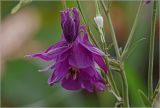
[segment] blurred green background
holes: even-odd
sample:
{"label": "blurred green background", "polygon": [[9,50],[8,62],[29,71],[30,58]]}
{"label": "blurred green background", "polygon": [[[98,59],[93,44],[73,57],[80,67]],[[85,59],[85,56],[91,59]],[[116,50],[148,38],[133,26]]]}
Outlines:
{"label": "blurred green background", "polygon": [[[50,45],[55,43],[59,40],[61,35],[60,16],[60,12],[63,8],[62,1],[34,1],[24,7],[18,12],[12,16],[10,13],[12,9],[18,2],[16,1],[1,1],[1,18],[2,22],[1,27],[2,27],[1,42],[3,41],[2,54],[1,65],[2,63],[1,71],[1,106],[6,107],[31,107],[46,106],[50,107],[56,106],[79,107],[77,106],[85,107],[114,106],[115,100],[112,94],[108,93],[107,91],[103,92],[91,93],[81,90],[77,91],[71,91],[65,90],[58,84],[51,86],[47,85],[47,81],[50,71],[43,73],[38,72],[38,70],[48,65],[48,63],[40,60],[34,59],[30,59],[24,58],[24,55],[42,51],[49,47]],[[140,15],[139,21],[136,30],[134,37],[134,42],[140,39],[145,37],[147,39],[140,42],[125,63],[127,78],[129,85],[129,94],[130,102],[131,106],[138,107],[143,106],[137,91],[141,89],[147,94],[147,81],[148,59],[149,37],[150,31],[151,9],[151,4],[148,5],[144,5]],[[130,1],[126,1],[122,2],[114,1],[111,7],[111,14],[114,26],[119,44],[119,46],[123,48],[125,44],[134,20],[138,6],[139,2]],[[96,38],[100,42],[99,35],[95,28],[94,29],[95,24],[93,19],[96,14],[94,2],[90,1],[81,1],[82,7],[85,15],[89,23]],[[155,44],[155,50],[154,73],[154,87],[157,82],[159,74],[159,58],[158,54],[159,44],[159,31],[158,22],[159,18],[157,18],[157,24]],[[110,44],[111,42],[111,37],[109,32],[108,25],[105,21],[104,23],[105,27],[106,37],[107,43]],[[118,72],[113,72],[114,77],[120,90],[121,88],[121,78]],[[72,1],[67,1],[67,7],[77,7],[76,2]],[[114,51],[113,47],[109,52],[114,59]],[[104,20],[107,19],[106,18],[103,12]],[[16,37],[11,37],[13,33]]]}

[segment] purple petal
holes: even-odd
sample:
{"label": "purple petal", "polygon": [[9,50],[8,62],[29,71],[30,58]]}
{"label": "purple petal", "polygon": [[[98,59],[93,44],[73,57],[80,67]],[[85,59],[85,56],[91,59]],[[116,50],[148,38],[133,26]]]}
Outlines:
{"label": "purple petal", "polygon": [[55,64],[54,72],[52,74],[49,78],[48,81],[49,85],[51,85],[55,83],[56,82],[57,82],[63,78],[64,78],[69,69],[69,66],[68,61],[65,61],[61,62],[57,64]]}
{"label": "purple petal", "polygon": [[70,49],[68,50],[64,53],[61,54],[57,56],[56,61],[56,63],[59,63],[67,59],[68,59],[68,57],[70,54]]}
{"label": "purple petal", "polygon": [[45,51],[40,53],[28,55],[25,56],[28,57],[33,57],[40,58],[40,59],[48,61],[56,59],[55,58],[55,57],[67,51],[68,49],[69,51],[69,46],[68,48],[66,42],[62,41],[61,41],[57,43],[56,44],[51,46]]}
{"label": "purple petal", "polygon": [[94,66],[91,66],[87,68],[80,69],[80,77],[83,77],[80,79],[86,79],[84,78],[89,79],[91,77],[93,77],[97,72]]}
{"label": "purple petal", "polygon": [[66,42],[62,40],[63,41],[58,42],[55,44],[49,47],[45,52],[46,53],[52,49],[63,46],[67,46],[67,43]]}
{"label": "purple petal", "polygon": [[79,75],[79,79],[81,83],[81,87],[89,92],[93,92],[94,90],[94,86],[90,81],[95,75],[96,74],[96,70],[92,67],[90,67],[88,68],[80,69]]}
{"label": "purple petal", "polygon": [[77,43],[76,43],[72,45],[72,48],[69,59],[69,64],[78,68],[85,68],[90,66],[93,65],[93,58],[91,52],[90,52],[79,44]]}
{"label": "purple petal", "polygon": [[63,32],[65,38],[68,43],[72,43],[75,39],[76,40],[77,37],[79,33],[80,19],[80,18],[79,14],[78,9],[74,8],[70,9],[66,9],[66,10],[61,12],[61,24]]}
{"label": "purple petal", "polygon": [[81,85],[78,79],[75,79],[71,76],[67,78],[66,77],[63,79],[61,84],[63,88],[67,89],[68,90],[77,90],[81,88]]}
{"label": "purple petal", "polygon": [[89,80],[87,81],[82,81],[81,86],[81,87],[89,92],[93,92],[94,91],[94,87],[93,84],[91,84]]}
{"label": "purple petal", "polygon": [[61,54],[65,52],[70,49],[68,46],[61,46],[63,47],[58,47],[50,50],[50,51],[47,52],[47,55],[51,55],[54,56],[52,55],[56,56]]}
{"label": "purple petal", "polygon": [[42,53],[32,54],[24,56],[30,58],[34,57],[47,61],[54,60],[56,58],[54,57],[45,55],[45,53],[43,51]]}
{"label": "purple petal", "polygon": [[96,73],[95,77],[93,81],[95,85],[96,90],[101,91],[105,89],[106,87],[105,82],[104,82],[99,74],[100,73]]}
{"label": "purple petal", "polygon": [[75,28],[75,36],[73,38],[73,42],[75,40],[79,33],[80,23],[80,19],[79,12],[77,8],[73,8],[72,11],[74,15],[73,18],[74,16]]}
{"label": "purple petal", "polygon": [[99,91],[103,91],[106,87],[105,84],[99,81],[100,82],[96,82],[95,84],[95,88]]}
{"label": "purple petal", "polygon": [[87,30],[86,30],[85,26],[81,25],[80,28],[83,32],[84,34],[83,41],[87,43],[89,43],[88,34]]}
{"label": "purple petal", "polygon": [[42,69],[38,70],[40,72],[48,71],[48,70],[53,68],[55,65],[53,64],[50,65]]}
{"label": "purple petal", "polygon": [[99,66],[99,67],[105,71],[107,74],[108,72],[108,68],[105,63],[102,57],[98,55],[94,54],[93,57],[95,61]]}
{"label": "purple petal", "polygon": [[93,53],[97,55],[104,56],[105,56],[105,53],[99,49],[95,47],[88,44],[86,44],[82,42],[80,42],[81,45],[88,50]]}

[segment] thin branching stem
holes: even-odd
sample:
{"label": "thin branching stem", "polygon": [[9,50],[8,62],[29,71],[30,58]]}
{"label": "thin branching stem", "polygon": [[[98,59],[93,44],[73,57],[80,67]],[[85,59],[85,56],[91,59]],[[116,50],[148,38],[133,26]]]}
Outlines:
{"label": "thin branching stem", "polygon": [[120,56],[118,44],[116,38],[115,32],[113,26],[110,14],[106,7],[105,6],[104,2],[102,0],[100,1],[102,5],[102,7],[104,10],[105,14],[107,18],[107,21],[109,25],[110,30],[112,37],[113,44],[115,49],[116,54],[119,59]]}
{"label": "thin branching stem", "polygon": [[[110,83],[111,88],[112,88],[116,95],[117,96],[121,97],[120,96],[120,95],[114,80],[113,77],[109,64],[107,55],[105,58],[105,62],[109,69],[108,68],[109,73],[108,71],[108,76]],[[98,28],[99,34],[100,32],[101,37],[103,37],[103,39],[101,39],[103,46],[103,48],[102,48],[105,53],[107,52],[105,51],[106,47],[105,37],[104,33],[102,29],[104,28]],[[98,2],[99,4],[98,0],[96,0],[95,3],[97,14],[97,15],[101,15],[100,10],[100,8]],[[118,100],[119,102],[119,99]]]}
{"label": "thin branching stem", "polygon": [[108,72],[109,70],[108,74],[109,80],[111,84],[110,84],[116,94],[120,97],[120,95],[114,80],[113,77],[110,66],[109,65],[108,57],[105,57],[105,62],[108,67]]}
{"label": "thin branching stem", "polygon": [[[83,18],[85,24],[88,25],[82,10],[80,3],[78,0],[76,0],[77,4]],[[115,86],[115,81],[114,83],[113,78],[111,74],[108,76],[110,76],[110,80],[113,86],[114,90],[117,94],[119,97],[119,93],[116,87]],[[99,47],[100,48],[97,43],[93,36],[93,34],[90,30],[89,25],[88,28],[88,29],[92,39],[95,45]],[[108,62],[105,63],[108,64]],[[106,59],[106,61],[107,61],[107,60]],[[110,70],[110,69],[109,68],[109,70]]]}
{"label": "thin branching stem", "polygon": [[154,54],[154,42],[155,36],[156,22],[157,7],[157,1],[154,1],[153,6],[152,14],[151,25],[151,31],[150,38],[149,53],[149,61],[148,76],[148,97],[150,101],[152,99],[153,91],[153,68]]}
{"label": "thin branching stem", "polygon": [[142,8],[143,0],[141,0],[139,6],[139,8],[138,8],[136,16],[132,27],[131,31],[129,35],[129,37],[125,46],[122,54],[121,56],[122,60],[125,56],[127,54],[132,42],[134,33],[135,31],[138,20],[141,8]]}
{"label": "thin branching stem", "polygon": [[124,100],[123,107],[129,107],[129,102],[128,89],[128,84],[127,79],[125,74],[124,65],[123,67],[124,63],[121,63],[120,66],[121,72],[120,70],[121,74],[120,72],[122,79],[123,85],[122,89],[123,87],[123,98]]}
{"label": "thin branching stem", "polygon": [[151,100],[152,102],[153,103],[157,96],[160,92],[160,80],[159,80],[155,89]]}
{"label": "thin branching stem", "polygon": [[[116,54],[117,58],[120,59],[120,54],[118,44],[116,38],[115,32],[113,26],[111,18],[110,13],[107,9],[103,1],[101,0],[101,4],[107,18],[107,19],[111,33],[112,39]],[[121,59],[120,62],[120,71],[121,69],[120,73],[122,78],[123,88],[123,102],[124,100],[123,105],[125,107],[129,107],[129,103],[128,90],[128,84],[127,79],[125,74],[124,65],[123,61]]]}
{"label": "thin branching stem", "polygon": [[79,9],[85,24],[87,26],[89,34],[93,42],[96,46],[100,48],[100,47],[93,34],[87,22],[82,10],[79,0],[76,0],[78,6],[78,10]]}

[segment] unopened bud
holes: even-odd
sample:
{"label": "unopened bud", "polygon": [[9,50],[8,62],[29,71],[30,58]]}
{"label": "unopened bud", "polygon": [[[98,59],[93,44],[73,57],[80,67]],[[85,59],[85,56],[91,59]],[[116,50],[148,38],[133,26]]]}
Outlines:
{"label": "unopened bud", "polygon": [[95,23],[96,23],[98,27],[103,28],[103,17],[99,15],[99,16],[94,17]]}

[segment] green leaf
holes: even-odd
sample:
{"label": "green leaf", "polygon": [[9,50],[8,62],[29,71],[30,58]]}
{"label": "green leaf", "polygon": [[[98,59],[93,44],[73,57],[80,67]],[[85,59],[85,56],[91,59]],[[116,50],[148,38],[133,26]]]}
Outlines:
{"label": "green leaf", "polygon": [[140,94],[141,99],[146,107],[151,107],[152,105],[148,98],[147,97],[144,93],[143,91],[139,90],[138,89],[139,96]]}

